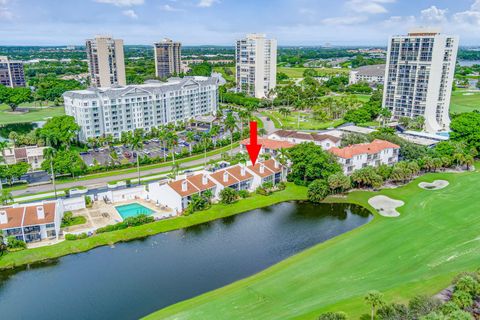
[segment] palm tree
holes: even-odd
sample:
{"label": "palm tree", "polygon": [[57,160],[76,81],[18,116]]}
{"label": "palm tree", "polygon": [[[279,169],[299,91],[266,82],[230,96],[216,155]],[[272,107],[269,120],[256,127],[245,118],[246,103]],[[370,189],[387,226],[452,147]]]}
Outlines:
{"label": "palm tree", "polygon": [[18,138],[18,133],[14,131],[11,131],[9,134],[8,138],[13,142],[13,146],[15,149],[16,145],[16,142]]}
{"label": "palm tree", "polygon": [[216,148],[217,138],[218,135],[220,131],[220,126],[216,125],[213,125],[210,130],[210,134],[212,138],[214,144],[214,148]]}
{"label": "palm tree", "polygon": [[287,149],[283,148],[281,148],[277,150],[277,156],[276,156],[280,164],[282,164],[284,167],[287,163],[288,159],[289,158]]}
{"label": "palm tree", "polygon": [[240,131],[241,133],[241,137],[243,137],[243,131],[244,133],[243,127],[245,122],[249,120],[251,118],[251,114],[249,111],[245,110],[240,110],[238,114],[240,119],[240,123],[241,127]]}
{"label": "palm tree", "polygon": [[140,185],[141,180],[140,175],[140,169],[139,164],[140,152],[143,148],[143,138],[140,131],[135,131],[130,140],[129,143],[130,146],[133,151],[136,151],[137,172],[138,178],[138,184]]}
{"label": "palm tree", "polygon": [[159,127],[158,129],[157,136],[161,143],[163,150],[164,163],[165,161],[166,163],[166,141],[167,133],[168,131],[163,127]]}
{"label": "palm tree", "polygon": [[4,256],[3,255],[7,250],[7,245],[5,243],[4,237],[3,230],[0,230],[0,256]]}
{"label": "palm tree", "polygon": [[192,144],[194,140],[195,136],[195,133],[192,131],[188,131],[186,134],[186,139],[185,139],[189,144],[189,154],[191,157],[192,153]]}
{"label": "palm tree", "polygon": [[48,148],[44,149],[44,157],[45,161],[49,161],[50,163],[50,171],[52,179],[52,183],[54,191],[55,198],[57,198],[57,193],[55,181],[55,173],[53,165],[54,160],[56,152],[56,149],[52,148],[51,145],[50,141],[48,139],[47,143],[49,146]]}
{"label": "palm tree", "polygon": [[466,165],[467,171],[469,171],[471,166],[474,164],[474,157],[472,155],[468,154],[469,155],[465,155],[464,164]]}
{"label": "palm tree", "polygon": [[210,141],[210,133],[208,132],[204,132],[201,137],[204,148],[204,167],[206,167],[207,150],[209,139]]}
{"label": "palm tree", "polygon": [[371,319],[374,320],[375,314],[375,310],[379,307],[383,306],[384,304],[383,296],[380,292],[376,291],[369,291],[365,297],[365,299],[366,303],[371,306]]}
{"label": "palm tree", "polygon": [[229,113],[227,116],[224,124],[226,129],[230,131],[231,148],[230,149],[230,156],[232,156],[233,148],[233,134],[235,130],[237,127],[235,119],[232,114],[233,113]]}
{"label": "palm tree", "polygon": [[173,164],[175,164],[175,148],[178,143],[178,136],[174,133],[170,131],[171,132],[168,132],[166,137],[167,147],[171,149],[172,157]]}
{"label": "palm tree", "polygon": [[288,108],[282,107],[280,109],[279,107],[279,112],[282,116],[283,114],[284,119],[286,119],[286,118],[290,113],[291,115],[291,112]]}

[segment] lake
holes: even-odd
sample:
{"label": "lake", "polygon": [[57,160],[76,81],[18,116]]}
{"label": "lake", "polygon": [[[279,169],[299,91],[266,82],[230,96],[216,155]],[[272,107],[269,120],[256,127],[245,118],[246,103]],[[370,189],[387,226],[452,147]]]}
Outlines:
{"label": "lake", "polygon": [[66,256],[46,264],[40,264],[21,269],[0,272],[0,318],[11,319],[136,319],[175,303],[218,288],[256,273],[307,248],[367,223],[372,217],[367,210],[359,206],[344,204],[327,204],[315,205],[311,203],[291,201],[184,229],[156,235],[140,240],[117,244],[113,247],[101,247],[84,253]]}

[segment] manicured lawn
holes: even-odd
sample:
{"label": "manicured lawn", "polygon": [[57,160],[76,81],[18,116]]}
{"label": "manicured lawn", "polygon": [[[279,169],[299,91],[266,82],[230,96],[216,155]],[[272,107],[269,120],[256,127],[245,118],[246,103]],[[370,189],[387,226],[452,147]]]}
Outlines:
{"label": "manicured lawn", "polygon": [[457,113],[470,112],[476,110],[480,110],[480,91],[476,92],[468,92],[465,90],[458,89],[452,92],[452,95],[450,107],[450,113]]}
{"label": "manicured lawn", "polygon": [[44,260],[56,258],[69,254],[82,252],[92,249],[96,247],[143,237],[186,227],[252,210],[288,200],[302,200],[306,199],[306,188],[293,185],[288,183],[286,189],[268,196],[254,195],[252,197],[242,200],[230,205],[217,204],[205,211],[195,213],[189,216],[183,216],[123,230],[100,234],[96,236],[81,240],[71,241],[65,241],[55,245],[40,248],[30,249],[8,254],[0,258],[0,269],[9,268]]}
{"label": "manicured lawn", "polygon": [[[4,104],[0,105],[0,125],[16,123],[23,123],[30,122],[43,121],[50,117],[60,116],[64,114],[64,106],[54,107],[41,108],[35,107],[29,107],[29,112],[25,113],[12,113],[10,107]],[[24,108],[25,106],[21,106]]]}
{"label": "manicured lawn", "polygon": [[[276,128],[292,129],[309,130],[319,130],[326,129],[332,127],[336,127],[344,123],[343,119],[325,122],[318,121],[314,118],[311,113],[307,112],[297,111],[293,111],[286,118],[277,111],[265,111],[263,114],[271,118]],[[298,115],[300,115],[300,120],[298,123]]]}
{"label": "manicured lawn", "polygon": [[[480,227],[480,203],[478,199],[478,186],[480,182],[479,171],[459,174],[436,173],[424,176],[404,187],[373,192],[352,192],[346,199],[336,198],[329,201],[342,201],[360,204],[372,209],[366,201],[373,195],[382,194],[405,201],[405,205],[399,209],[401,216],[397,218],[376,217],[371,223],[311,248],[255,275],[222,288],[166,308],[147,317],[151,319],[315,319],[320,313],[334,310],[347,312],[350,319],[358,319],[360,315],[370,312],[362,297],[370,290],[378,290],[384,293],[387,300],[404,302],[416,294],[434,294],[448,286],[453,276],[462,271],[473,270],[479,267],[480,245],[479,231]],[[447,179],[451,184],[443,190],[423,190],[417,186],[420,181],[432,181],[436,179]]]}
{"label": "manicured lawn", "polygon": [[[276,72],[281,72],[286,74],[291,78],[303,78],[303,75],[304,71],[308,68],[296,68],[282,67],[278,67]],[[349,73],[349,69],[323,68],[314,68],[319,74],[321,76],[328,76],[337,74],[341,74],[345,75]]]}

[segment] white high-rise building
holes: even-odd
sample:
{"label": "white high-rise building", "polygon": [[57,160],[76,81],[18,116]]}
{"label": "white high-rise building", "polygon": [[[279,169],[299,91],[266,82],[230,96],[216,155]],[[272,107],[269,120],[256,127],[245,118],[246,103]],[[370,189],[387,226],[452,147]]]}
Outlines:
{"label": "white high-rise building", "polygon": [[394,119],[423,116],[425,120],[425,131],[430,132],[436,132],[449,130],[450,121],[449,114],[449,108],[456,61],[459,40],[457,36],[442,35],[438,30],[428,29],[416,29],[411,31],[405,36],[392,36],[388,45],[387,64],[385,75],[383,106],[391,110]]}
{"label": "white high-rise building", "polygon": [[90,138],[111,135],[115,138],[120,138],[123,132],[139,129],[149,131],[154,127],[191,119],[197,116],[215,113],[217,109],[218,99],[218,78],[210,77],[185,77],[183,78],[170,78],[167,83],[151,80],[142,85],[131,85],[122,87],[102,88],[90,88],[85,90],[69,91],[63,94],[66,114],[74,117],[76,122],[80,127],[79,140],[85,142]]}
{"label": "white high-rise building", "polygon": [[236,46],[236,75],[237,91],[247,93],[245,94],[259,98],[263,98],[267,96],[270,90],[276,88],[277,54],[277,41],[274,39],[266,39],[265,34],[248,34],[245,38],[237,41]]}
{"label": "white high-rise building", "polygon": [[96,87],[110,87],[114,85],[126,85],[125,67],[124,58],[123,40],[119,39],[113,39],[108,36],[96,36],[95,39],[86,40],[86,48],[89,71],[92,85]]}

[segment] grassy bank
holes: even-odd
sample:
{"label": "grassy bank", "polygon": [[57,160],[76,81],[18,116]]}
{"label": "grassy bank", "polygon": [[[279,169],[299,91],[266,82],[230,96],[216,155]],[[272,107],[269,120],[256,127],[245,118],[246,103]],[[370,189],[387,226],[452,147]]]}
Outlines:
{"label": "grassy bank", "polygon": [[65,241],[55,245],[44,247],[25,250],[8,254],[0,258],[0,270],[55,258],[75,253],[83,252],[97,247],[144,237],[160,233],[183,228],[229,216],[289,200],[301,200],[306,199],[306,188],[293,185],[289,183],[286,189],[268,196],[254,195],[251,197],[229,205],[218,204],[213,206],[208,210],[196,213],[189,216],[185,216],[161,221],[141,226],[118,231],[100,234],[86,239],[73,241]]}
{"label": "grassy bank", "polygon": [[[478,233],[480,226],[480,204],[477,199],[480,176],[479,171],[457,174],[435,173],[423,176],[404,187],[383,190],[379,192],[352,192],[345,198],[329,198],[330,202],[348,202],[362,205],[373,210],[368,204],[369,197],[380,194],[404,201],[405,205],[398,209],[401,214],[398,218],[377,217],[370,223],[309,249],[255,275],[219,289],[168,307],[147,317],[149,319],[315,319],[321,313],[327,311],[346,311],[352,320],[369,311],[362,297],[370,290],[384,291],[387,300],[402,302],[417,294],[434,294],[447,286],[454,274],[479,267],[480,247]],[[451,184],[443,190],[425,190],[418,187],[420,181],[430,182],[437,179],[447,179]]]}

